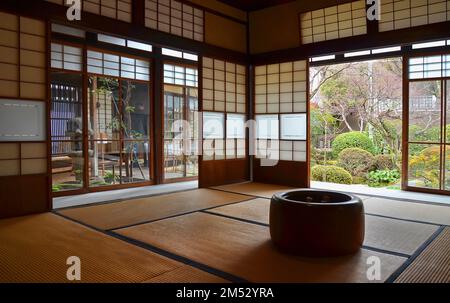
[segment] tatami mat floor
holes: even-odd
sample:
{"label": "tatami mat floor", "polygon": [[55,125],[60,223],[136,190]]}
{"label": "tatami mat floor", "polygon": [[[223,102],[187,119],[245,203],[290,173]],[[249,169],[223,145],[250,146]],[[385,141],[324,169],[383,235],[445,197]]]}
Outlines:
{"label": "tatami mat floor", "polygon": [[0,282],[66,282],[66,259],[70,256],[79,256],[83,263],[82,282],[135,282],[154,283],[177,282],[306,282],[369,282],[366,272],[368,268],[367,261],[368,257],[378,257],[381,263],[381,280],[373,282],[449,282],[450,233],[444,228],[450,224],[450,207],[363,197],[366,211],[366,239],[364,248],[358,254],[339,258],[317,259],[300,258],[279,253],[271,244],[268,225],[270,198],[274,193],[290,189],[282,186],[253,183],[243,183],[219,187],[214,189],[203,189],[112,203],[60,210],[54,214],[46,214],[0,221]]}

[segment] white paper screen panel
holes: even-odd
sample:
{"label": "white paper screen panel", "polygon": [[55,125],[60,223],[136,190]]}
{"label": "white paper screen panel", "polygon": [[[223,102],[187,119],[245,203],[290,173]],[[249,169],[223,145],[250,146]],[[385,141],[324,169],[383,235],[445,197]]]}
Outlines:
{"label": "white paper screen panel", "polygon": [[132,58],[96,51],[88,50],[87,55],[87,69],[88,73],[109,76],[140,80],[146,81],[150,80],[150,65],[149,61]]}
{"label": "white paper screen panel", "polygon": [[307,109],[307,63],[304,59],[300,61],[260,66],[255,67],[255,111],[257,114],[280,113],[304,113]]}
{"label": "white paper screen panel", "polygon": [[306,44],[354,36],[367,34],[367,23],[366,6],[364,0],[352,2],[325,8],[300,14],[300,28],[302,44]]}
{"label": "white paper screen panel", "polygon": [[198,87],[198,70],[195,68],[181,66],[169,64],[164,64],[164,84],[172,84],[193,87]]}
{"label": "white paper screen panel", "polygon": [[379,22],[379,31],[382,32],[407,28],[442,22],[449,21],[450,19],[450,1],[446,0],[381,0],[381,18]]}
{"label": "white paper screen panel", "polygon": [[203,110],[207,112],[214,112],[220,115],[225,114],[226,128],[225,126],[224,138],[206,138],[204,145],[204,150],[203,160],[241,159],[246,157],[246,142],[245,127],[247,107],[246,84],[246,66],[231,62],[205,57],[203,57],[202,64]]}
{"label": "white paper screen panel", "polygon": [[146,27],[198,41],[204,41],[204,11],[195,7],[183,3],[178,1],[170,0],[145,0],[145,23]]}
{"label": "white paper screen panel", "polygon": [[235,63],[204,57],[202,69],[203,73],[203,109],[206,111],[214,111],[232,113],[246,113],[246,67]]}
{"label": "white paper screen panel", "polygon": [[46,100],[46,95],[46,30],[45,21],[28,18],[6,13],[0,12],[0,97],[7,98],[21,98],[33,100]]}
{"label": "white paper screen panel", "polygon": [[45,130],[45,103],[37,101],[11,100],[3,99],[0,102],[0,141],[43,141],[46,139]]}
{"label": "white paper screen panel", "polygon": [[55,69],[62,69],[74,71],[82,71],[83,61],[83,52],[81,48],[65,45],[55,43],[51,43],[51,67]]}

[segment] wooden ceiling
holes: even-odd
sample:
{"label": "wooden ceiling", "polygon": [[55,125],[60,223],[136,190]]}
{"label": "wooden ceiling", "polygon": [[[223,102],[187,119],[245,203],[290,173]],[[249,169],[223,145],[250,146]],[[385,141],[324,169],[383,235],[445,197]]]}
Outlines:
{"label": "wooden ceiling", "polygon": [[218,0],[229,5],[245,11],[253,11],[265,8],[282,4],[295,1],[297,0]]}

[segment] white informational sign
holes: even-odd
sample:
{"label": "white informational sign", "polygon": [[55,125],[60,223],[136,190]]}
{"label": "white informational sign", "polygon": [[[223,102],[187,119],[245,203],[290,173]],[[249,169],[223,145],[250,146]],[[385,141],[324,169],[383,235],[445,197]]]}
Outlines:
{"label": "white informational sign", "polygon": [[281,116],[281,140],[307,140],[307,118],[306,114],[286,114]]}
{"label": "white informational sign", "polygon": [[0,99],[0,141],[46,141],[46,121],[45,102],[33,101],[18,100]]}
{"label": "white informational sign", "polygon": [[227,139],[245,139],[245,120],[246,116],[242,114],[228,114],[227,117]]}

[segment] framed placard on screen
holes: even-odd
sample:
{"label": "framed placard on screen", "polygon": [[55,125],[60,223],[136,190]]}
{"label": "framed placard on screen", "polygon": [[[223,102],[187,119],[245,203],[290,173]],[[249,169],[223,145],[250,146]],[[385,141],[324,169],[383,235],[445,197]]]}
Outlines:
{"label": "framed placard on screen", "polygon": [[246,116],[242,114],[228,114],[227,117],[227,139],[245,139],[245,120]]}
{"label": "framed placard on screen", "polygon": [[225,116],[223,113],[209,112],[204,112],[203,115],[203,135],[205,139],[224,139],[225,135]]}
{"label": "framed placard on screen", "polygon": [[285,114],[281,116],[281,140],[307,140],[307,114]]}
{"label": "framed placard on screen", "polygon": [[45,126],[45,103],[38,101],[12,100],[8,99],[0,99],[0,141],[46,141]]}

